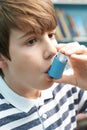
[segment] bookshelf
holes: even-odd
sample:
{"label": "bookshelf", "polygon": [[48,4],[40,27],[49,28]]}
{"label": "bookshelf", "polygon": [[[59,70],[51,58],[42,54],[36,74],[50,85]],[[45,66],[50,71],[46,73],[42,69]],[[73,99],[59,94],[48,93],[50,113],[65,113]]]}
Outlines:
{"label": "bookshelf", "polygon": [[[64,37],[63,30],[61,31],[61,29],[60,24],[62,23],[58,23],[57,34],[57,39],[60,44],[60,42],[64,43],[63,42],[65,43],[74,41],[78,41],[81,44],[85,44],[83,45],[87,46],[87,0],[77,0],[75,3],[75,0],[52,0],[52,1],[54,4],[55,9],[58,13],[58,10],[62,10],[63,14],[64,12],[63,16],[64,14],[65,16],[62,17],[64,17],[64,20],[62,19],[63,22],[66,22],[67,25],[66,19],[65,17],[66,17],[66,15],[71,17],[72,17],[73,20],[79,34],[77,35],[76,36],[73,31],[73,35],[72,33],[71,31],[72,31],[68,25],[67,24],[68,27],[69,32],[70,31],[71,37],[65,36]],[[62,28],[66,30],[67,30],[67,28],[65,27]],[[58,22],[60,17],[58,14]],[[60,30],[61,32],[59,32],[59,28],[60,26]],[[74,31],[76,31],[75,29]]]}

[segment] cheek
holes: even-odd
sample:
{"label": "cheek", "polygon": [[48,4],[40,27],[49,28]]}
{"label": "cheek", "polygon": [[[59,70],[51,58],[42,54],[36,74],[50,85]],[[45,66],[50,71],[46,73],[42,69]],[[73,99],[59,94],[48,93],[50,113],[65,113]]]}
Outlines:
{"label": "cheek", "polygon": [[21,76],[24,75],[25,76],[29,76],[35,74],[39,69],[38,59],[37,59],[33,57],[28,56],[27,58],[27,56],[19,57],[19,56],[13,60],[11,66],[12,71],[17,74]]}
{"label": "cheek", "polygon": [[38,47],[39,48],[26,49],[26,47],[24,48],[11,47],[10,51],[11,49],[10,55],[11,53],[11,60],[12,58],[10,69],[11,67],[11,71],[13,71],[12,73],[16,74],[14,75],[19,75],[21,77],[25,77],[23,76],[29,77],[29,76],[31,77],[35,75],[36,77],[37,72],[38,74],[41,68],[42,54],[42,53],[40,48]]}

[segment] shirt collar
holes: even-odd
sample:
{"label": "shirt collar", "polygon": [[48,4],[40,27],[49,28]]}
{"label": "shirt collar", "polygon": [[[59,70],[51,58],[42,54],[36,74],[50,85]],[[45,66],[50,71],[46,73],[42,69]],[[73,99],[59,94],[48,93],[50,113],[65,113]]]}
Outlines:
{"label": "shirt collar", "polygon": [[[29,99],[21,96],[16,93],[11,89],[9,87],[6,83],[2,78],[1,76],[0,78],[0,90],[2,94],[7,101],[18,109],[22,111],[27,112],[34,106],[38,104],[41,105],[45,104],[44,103],[44,100],[48,99],[53,98],[52,92],[52,88],[50,88],[46,90],[41,91],[41,97],[37,99],[33,100],[34,99]],[[55,85],[56,84],[52,85],[55,86]]]}

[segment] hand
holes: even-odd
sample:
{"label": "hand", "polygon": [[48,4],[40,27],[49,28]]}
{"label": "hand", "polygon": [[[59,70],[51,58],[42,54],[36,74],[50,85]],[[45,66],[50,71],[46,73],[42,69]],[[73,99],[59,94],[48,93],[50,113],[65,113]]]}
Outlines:
{"label": "hand", "polygon": [[61,83],[65,83],[75,85],[87,90],[87,48],[85,46],[78,44],[80,43],[74,42],[73,43],[63,44],[58,44],[58,48],[57,46],[58,51],[62,52],[63,53],[68,56],[71,66],[73,70],[73,74],[71,75],[63,75],[62,78],[57,80],[58,79],[54,79],[55,82]]}

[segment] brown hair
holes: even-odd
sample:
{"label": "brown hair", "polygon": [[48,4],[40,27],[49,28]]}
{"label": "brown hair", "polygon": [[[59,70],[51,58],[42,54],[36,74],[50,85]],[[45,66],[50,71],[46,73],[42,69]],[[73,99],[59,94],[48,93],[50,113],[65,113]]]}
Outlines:
{"label": "brown hair", "polygon": [[[4,56],[10,60],[9,48],[9,44],[10,30],[13,28],[19,29],[24,31],[29,28],[28,27],[28,26],[31,27],[31,28],[36,34],[41,33],[39,34],[46,32],[44,31],[49,31],[54,29],[55,27],[56,29],[57,22],[56,18],[56,14],[52,3],[51,0],[0,0],[0,53],[4,55]],[[0,70],[0,73],[3,77],[3,73],[2,70]]]}

